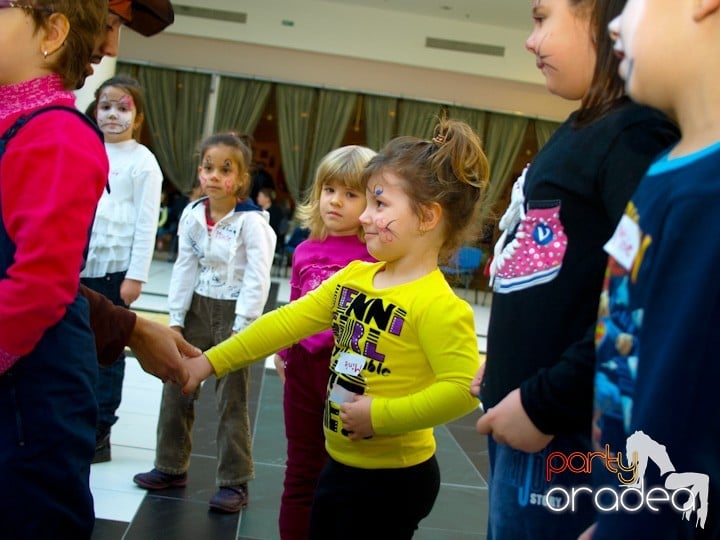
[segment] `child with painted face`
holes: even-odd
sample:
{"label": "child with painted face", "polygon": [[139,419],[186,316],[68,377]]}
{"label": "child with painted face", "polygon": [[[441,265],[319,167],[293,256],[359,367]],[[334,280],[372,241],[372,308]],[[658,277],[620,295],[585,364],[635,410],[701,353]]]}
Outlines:
{"label": "child with painted face", "polygon": [[[275,366],[283,381],[283,406],[287,444],[287,458],[279,521],[280,536],[284,540],[307,540],[311,506],[316,483],[327,457],[323,427],[323,418],[330,361],[334,347],[332,331],[327,330],[304,339],[275,356]],[[293,254],[290,301],[294,301],[317,287],[330,276],[354,260],[375,261],[365,246],[363,229],[359,219],[366,206],[365,190],[361,183],[363,169],[376,152],[366,147],[351,145],[333,150],[319,162],[308,200],[295,210],[295,215],[301,225],[310,231],[308,239],[299,244]]]}
{"label": "child with painted face", "polygon": [[97,37],[102,34],[107,13],[106,0],[42,0],[11,2],[1,0],[0,5],[0,269],[0,477],[3,483],[0,510],[3,537],[23,540],[40,538],[89,539],[94,525],[92,496],[89,486],[90,461],[95,439],[96,405],[93,387],[98,369],[93,336],[90,330],[87,301],[78,295],[79,275],[96,204],[107,182],[108,164],[102,141],[92,122],[77,111],[72,90],[82,83]]}
{"label": "child with painted face", "polygon": [[[189,204],[182,214],[178,229],[179,246],[169,285],[168,306],[171,326],[183,334],[186,340],[202,349],[214,346],[243,329],[260,316],[268,297],[276,236],[269,224],[269,216],[249,198],[251,184],[248,167],[251,162],[251,152],[248,146],[235,134],[215,134],[203,141],[200,147],[199,181],[206,196]],[[218,464],[216,476],[217,491],[208,504],[212,510],[228,513],[238,512],[248,504],[248,483],[254,476],[252,441],[248,411],[249,370],[245,368],[216,381],[215,392],[219,420],[217,438]],[[133,481],[144,489],[158,490],[185,485],[191,452],[195,402],[199,396],[199,389],[185,396],[178,385],[167,382],[163,388],[158,424],[155,466],[150,472],[136,474]]]}
{"label": "child with painted face", "polygon": [[[622,452],[625,467],[634,466],[638,476],[635,483],[645,494],[654,493],[654,512],[648,494],[635,511],[602,512],[597,515],[597,529],[583,538],[605,539],[654,538],[720,538],[720,452],[720,421],[710,411],[717,411],[718,352],[720,348],[720,283],[715,274],[720,262],[720,247],[715,233],[720,227],[720,81],[720,0],[629,0],[621,15],[608,26],[620,59],[619,70],[629,95],[638,102],[659,108],[679,122],[681,140],[652,163],[628,204],[611,240],[605,246],[609,258],[603,290],[608,310],[598,318],[593,436],[595,445]],[[614,321],[623,321],[633,347],[621,351],[607,330]],[[624,492],[617,478],[608,473],[594,487],[613,485],[615,492]]]}
{"label": "child with painted face", "polygon": [[[86,267],[81,274],[81,280],[84,285],[102,294],[117,305],[128,307],[137,299],[148,276],[154,250],[163,177],[159,164],[150,150],[138,141],[144,117],[143,92],[137,80],[120,75],[104,81],[96,91],[95,119],[105,138],[105,146],[110,163],[109,190],[101,196],[92,230]],[[120,404],[125,366],[125,356],[122,352],[119,359],[109,366],[100,368],[97,389],[97,396],[99,409],[96,453],[93,463],[111,460],[110,431],[117,420],[116,411]]]}
{"label": "child with painted face", "polygon": [[508,538],[558,539],[575,538],[593,521],[595,512],[590,497],[579,497],[574,512],[562,512],[563,497],[545,497],[552,489],[591,485],[591,476],[566,469],[547,478],[547,456],[591,452],[589,427],[592,414],[592,386],[594,363],[594,327],[606,259],[603,245],[609,239],[635,186],[653,158],[677,139],[677,130],[659,111],[634,104],[626,97],[606,28],[608,22],[622,10],[625,0],[532,0],[534,28],[526,43],[545,79],[549,91],[565,99],[580,100],[580,106],[555,132],[514,185],[511,203],[499,223],[502,235],[496,246],[491,269],[494,291],[488,330],[486,363],[475,379],[470,391],[479,394],[486,410],[476,428],[488,437],[490,464],[489,497],[489,536],[496,540]]}
{"label": "child with painted face", "polygon": [[433,427],[456,419],[477,408],[477,400],[466,391],[479,364],[473,309],[450,288],[439,267],[465,239],[464,234],[473,222],[490,169],[477,136],[465,122],[443,120],[431,141],[408,136],[393,139],[369,162],[361,177],[368,203],[360,218],[369,251],[379,262],[354,261],[293,302],[267,314],[239,334],[188,361],[190,378],[183,391],[192,392],[198,383],[214,373],[221,377],[318,332],[332,328],[334,337],[323,421],[328,459],[320,475],[314,495],[308,538],[372,538],[382,531],[383,538],[411,539],[421,520],[430,513],[439,490],[440,481]]}

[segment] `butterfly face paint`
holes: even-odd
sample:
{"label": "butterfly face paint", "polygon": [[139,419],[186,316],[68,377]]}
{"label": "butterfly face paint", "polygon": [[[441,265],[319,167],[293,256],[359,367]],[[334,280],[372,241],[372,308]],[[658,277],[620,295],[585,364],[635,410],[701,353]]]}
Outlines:
{"label": "butterfly face paint", "polygon": [[[391,225],[397,220],[393,219],[389,220],[384,217],[377,217],[375,220],[375,226],[380,240],[385,243],[389,243],[393,241],[396,236],[395,232],[391,229]],[[373,190],[375,197],[381,197],[384,192],[384,188],[381,186],[375,186]]]}
{"label": "butterfly face paint", "polygon": [[238,166],[232,158],[231,149],[224,146],[214,146],[207,149],[203,157],[202,163],[198,171],[198,177],[201,185],[205,193],[211,198],[234,197],[239,187],[239,171]]}
{"label": "butterfly face paint", "polygon": [[108,142],[118,142],[131,139],[136,115],[136,109],[132,97],[116,87],[107,87],[102,92],[98,99],[96,110],[96,119],[101,130],[105,135]]}
{"label": "butterfly face paint", "polygon": [[366,209],[360,217],[360,221],[364,228],[366,236],[366,241],[374,243],[376,239],[383,245],[391,244],[399,240],[405,233],[402,224],[412,222],[411,218],[406,219],[405,214],[407,210],[407,198],[398,180],[392,173],[387,172],[382,175],[378,182],[370,182],[366,193],[367,201]]}

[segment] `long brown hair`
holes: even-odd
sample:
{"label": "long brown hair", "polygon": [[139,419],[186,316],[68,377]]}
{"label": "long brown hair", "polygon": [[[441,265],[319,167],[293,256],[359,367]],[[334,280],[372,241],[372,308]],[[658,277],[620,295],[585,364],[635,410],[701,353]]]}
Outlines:
{"label": "long brown hair", "polygon": [[580,127],[591,123],[604,115],[611,109],[614,102],[625,94],[624,83],[618,73],[619,61],[613,50],[613,43],[608,32],[608,24],[621,13],[627,0],[567,0],[574,9],[587,10],[589,15],[590,32],[593,39],[597,58],[592,81],[590,87],[582,99],[580,108],[575,120],[576,125]]}

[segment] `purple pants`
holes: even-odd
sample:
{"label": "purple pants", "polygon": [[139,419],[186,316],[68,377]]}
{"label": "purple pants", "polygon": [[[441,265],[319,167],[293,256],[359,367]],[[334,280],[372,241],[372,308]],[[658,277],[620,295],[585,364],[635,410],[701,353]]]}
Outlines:
{"label": "purple pants", "polygon": [[287,443],[287,456],[286,467],[279,519],[279,529],[282,540],[307,540],[312,503],[318,478],[328,457],[325,447],[323,428],[323,414],[326,398],[331,348],[324,349],[315,353],[311,353],[298,344],[290,349],[286,359],[286,380],[283,391],[283,405]]}

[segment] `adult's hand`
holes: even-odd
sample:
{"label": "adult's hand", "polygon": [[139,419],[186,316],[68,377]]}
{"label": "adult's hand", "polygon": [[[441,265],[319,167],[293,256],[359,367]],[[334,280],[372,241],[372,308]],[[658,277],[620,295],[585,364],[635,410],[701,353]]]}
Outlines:
{"label": "adult's hand", "polygon": [[143,370],[159,378],[164,382],[169,381],[182,385],[186,383],[189,375],[183,358],[201,355],[202,351],[188,343],[179,332],[154,321],[138,316],[128,344],[138,360]]}

